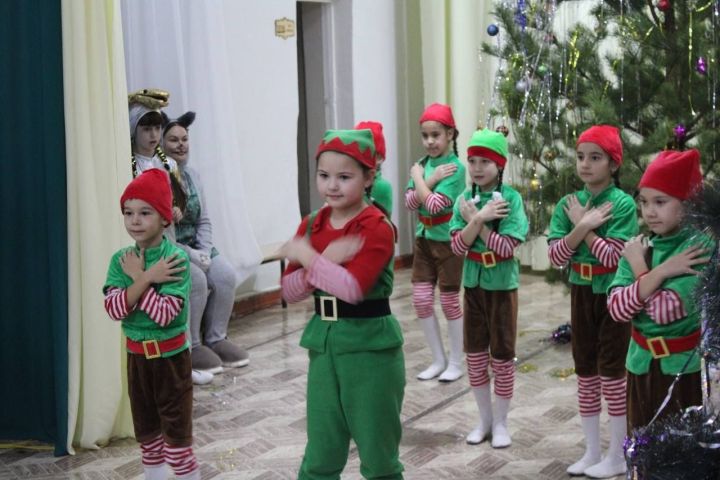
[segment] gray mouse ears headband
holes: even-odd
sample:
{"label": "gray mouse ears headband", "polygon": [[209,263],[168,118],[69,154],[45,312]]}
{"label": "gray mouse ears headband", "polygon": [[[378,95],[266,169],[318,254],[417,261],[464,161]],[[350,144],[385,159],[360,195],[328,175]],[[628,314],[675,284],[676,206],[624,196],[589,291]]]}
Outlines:
{"label": "gray mouse ears headband", "polygon": [[175,125],[179,125],[183,127],[187,130],[194,121],[196,115],[194,111],[189,111],[174,119],[170,119],[165,112],[161,112],[162,117],[163,121],[163,132],[166,132]]}

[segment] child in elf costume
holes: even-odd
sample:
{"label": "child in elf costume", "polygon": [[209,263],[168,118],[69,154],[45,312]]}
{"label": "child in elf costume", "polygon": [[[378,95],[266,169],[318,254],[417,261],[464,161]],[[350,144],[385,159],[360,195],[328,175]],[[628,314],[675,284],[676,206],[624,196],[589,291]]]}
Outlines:
{"label": "child in elf costume", "polygon": [[118,251],[111,260],[104,289],[106,310],[112,319],[122,321],[123,331],[126,337],[128,389],[136,439],[140,442],[145,478],[149,480],[165,480],[167,476],[165,464],[169,464],[178,479],[200,479],[200,473],[192,448],[192,393],[191,364],[187,331],[188,300],[190,289],[187,255],[163,235],[165,227],[172,222],[172,198],[166,173],[157,169],[149,169],[135,178],[124,191],[120,203],[126,229],[135,242],[135,246]]}
{"label": "child in elf costume", "polygon": [[[504,134],[485,129],[474,133],[468,147],[468,170],[473,184],[456,201],[450,226],[453,253],[465,257],[463,274],[464,296],[464,339],[469,379],[480,414],[480,423],[466,438],[467,444],[479,444],[492,433],[492,447],[499,448],[508,447],[512,442],[507,428],[507,416],[514,387],[514,365],[518,306],[519,266],[514,257],[514,249],[527,238],[528,224],[520,194],[511,187],[502,183],[502,175],[507,162],[508,148]],[[495,401],[491,403],[489,365],[494,372]]]}
{"label": "child in elf costume", "polygon": [[660,416],[677,412],[694,405],[702,405],[700,367],[700,357],[694,350],[700,339],[700,315],[693,293],[715,243],[707,236],[683,224],[684,208],[683,202],[699,191],[702,181],[698,151],[693,149],[686,151],[663,151],[651,162],[640,180],[638,197],[643,219],[653,233],[649,238],[640,235],[630,240],[623,251],[617,274],[609,287],[609,310],[615,321],[632,325],[631,340],[626,362],[628,373],[628,426],[632,429],[647,425],[658,411],[668,392],[668,388],[678,373],[683,372]]}
{"label": "child in elf costume", "polygon": [[382,124],[374,121],[364,121],[359,123],[355,126],[355,130],[368,129],[372,131],[376,153],[376,173],[370,196],[371,201],[381,208],[389,218],[391,218],[393,207],[393,196],[392,187],[389,181],[382,176],[381,171],[381,166],[386,157],[386,147]]}
{"label": "child in elf costume", "polygon": [[327,205],[302,220],[295,238],[284,245],[282,252],[291,261],[282,278],[283,297],[289,302],[296,302],[314,295],[315,312],[304,330],[300,344],[310,351],[307,392],[307,443],[298,478],[302,480],[339,479],[348,457],[350,438],[358,447],[362,475],[368,479],[401,479],[403,468],[399,460],[399,444],[401,436],[400,412],[404,393],[405,375],[401,327],[390,310],[389,299],[393,286],[394,229],[383,212],[366,201],[375,175],[376,158],[372,132],[365,130],[328,130],[317,150],[317,188]]}
{"label": "child in elf costume", "polygon": [[[456,141],[458,134],[450,106],[435,103],[426,108],[419,120],[423,144],[428,155],[411,167],[411,177],[406,190],[405,200],[407,208],[418,211],[418,220],[414,250],[412,279],[414,307],[432,353],[433,361],[430,366],[417,375],[418,380],[427,380],[437,377],[440,382],[453,382],[462,376],[463,332],[463,318],[459,296],[462,273],[462,258],[454,255],[451,249],[449,228],[454,201],[465,189],[465,168],[458,158]],[[434,298],[436,283],[440,291],[440,304],[448,322],[449,360],[446,358],[439,327],[434,310]],[[449,149],[453,142],[453,152]]]}
{"label": "child in elf costume", "polygon": [[[613,278],[624,242],[637,234],[638,228],[635,201],[618,187],[619,169],[622,163],[622,144],[618,129],[607,125],[596,125],[583,132],[578,139],[576,146],[576,166],[578,175],[585,185],[584,189],[565,196],[558,203],[552,216],[548,238],[550,261],[559,267],[570,263],[572,347],[575,370],[577,375],[579,408],[586,447],[583,457],[568,467],[567,472],[572,475],[584,475],[596,478],[608,478],[625,472],[622,447],[626,429],[625,359],[630,333],[627,324],[614,323],[607,310],[606,290]],[[610,444],[605,458],[601,458],[600,429],[601,396],[607,401],[610,420]]]}

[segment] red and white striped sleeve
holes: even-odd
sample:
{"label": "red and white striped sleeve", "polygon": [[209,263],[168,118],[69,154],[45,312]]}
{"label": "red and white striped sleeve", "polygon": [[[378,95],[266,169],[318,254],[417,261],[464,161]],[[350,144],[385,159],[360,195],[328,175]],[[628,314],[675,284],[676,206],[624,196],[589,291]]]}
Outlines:
{"label": "red and white striped sleeve", "polygon": [[104,301],[105,310],[112,319],[118,321],[126,318],[130,311],[127,302],[127,294],[126,289],[115,287],[111,287],[106,290]]}
{"label": "red and white striped sleeve", "polygon": [[436,193],[432,193],[426,198],[425,202],[425,206],[428,211],[432,214],[438,213],[445,208],[450,206],[452,202],[448,197],[442,194]]}
{"label": "red and white striped sleeve", "polygon": [[549,244],[548,255],[552,264],[557,267],[562,267],[567,264],[570,259],[575,252],[567,244],[565,237],[560,239],[551,241]]}
{"label": "red and white striped sleeve", "polygon": [[617,322],[629,322],[645,307],[644,303],[639,297],[639,282],[636,281],[629,285],[624,287],[616,287],[611,291],[607,301],[608,306],[608,310],[612,318]]}
{"label": "red and white striped sleeve", "polygon": [[617,267],[620,257],[620,253],[624,246],[624,242],[621,240],[613,238],[605,238],[597,237],[592,243],[590,248],[591,252],[605,267],[612,268]]}
{"label": "red and white striped sleeve", "polygon": [[487,243],[487,247],[492,250],[501,257],[509,257],[513,256],[515,248],[521,243],[517,239],[508,236],[502,235],[494,231],[491,231]]}
{"label": "red and white striped sleeve", "polygon": [[451,233],[451,249],[454,254],[458,256],[463,256],[470,250],[470,245],[467,245],[463,240],[461,234],[461,230],[456,230]]}
{"label": "red and white striped sleeve", "polygon": [[314,287],[306,281],[307,272],[303,267],[289,274],[282,277],[282,295],[285,300],[290,303],[295,303],[303,300],[311,295],[314,289]]}
{"label": "red and white striped sleeve", "polygon": [[141,297],[138,303],[138,308],[147,313],[150,318],[156,323],[162,327],[169,325],[177,316],[182,310],[184,301],[181,298],[170,295],[161,295],[153,288],[148,288]]}
{"label": "red and white striped sleeve", "polygon": [[410,210],[416,210],[420,207],[421,203],[416,193],[416,189],[407,189],[405,195],[405,203],[406,207]]}
{"label": "red and white striped sleeve", "polygon": [[316,255],[309,266],[307,280],[310,284],[348,303],[356,304],[363,300],[363,292],[356,278],[345,268],[332,262],[321,255]]}
{"label": "red and white striped sleeve", "polygon": [[671,323],[687,316],[687,313],[680,297],[674,290],[662,289],[653,293],[645,302],[645,309],[647,313],[655,323],[662,325]]}

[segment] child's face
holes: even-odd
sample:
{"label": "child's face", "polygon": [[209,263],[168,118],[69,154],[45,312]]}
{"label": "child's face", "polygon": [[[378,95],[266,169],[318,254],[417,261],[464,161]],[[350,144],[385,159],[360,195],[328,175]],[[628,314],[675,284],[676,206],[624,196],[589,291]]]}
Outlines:
{"label": "child's face", "polygon": [[184,164],[187,160],[189,152],[189,138],[187,130],[183,127],[179,125],[175,125],[166,132],[164,136],[164,146],[165,152],[179,163]]}
{"label": "child's face", "polygon": [[139,125],[136,129],[134,142],[135,152],[141,155],[149,157],[153,157],[156,148],[160,141],[161,129],[161,125]]}
{"label": "child's face", "polygon": [[497,183],[499,172],[497,163],[487,158],[479,156],[472,156],[468,158],[468,169],[472,182],[484,191],[493,189]]}
{"label": "child's face", "polygon": [[644,187],[640,189],[638,196],[638,201],[640,206],[642,218],[654,234],[662,236],[667,236],[675,233],[679,230],[684,214],[684,210],[682,201],[659,190]]}
{"label": "child's face", "polygon": [[161,243],[165,225],[165,221],[157,211],[151,205],[144,201],[139,199],[130,199],[125,201],[123,208],[124,221],[125,227],[128,233],[136,242],[138,247],[145,248],[156,246]]}
{"label": "child's face", "polygon": [[349,210],[359,207],[363,202],[366,188],[370,186],[375,173],[374,169],[365,171],[356,160],[344,154],[332,151],[322,152],[318,160],[316,182],[318,192],[325,200],[329,206],[335,210]]}
{"label": "child's face", "polygon": [[428,155],[432,158],[440,157],[447,154],[450,143],[453,138],[454,130],[436,121],[426,121],[421,124],[421,134],[424,147]]}
{"label": "child's face", "polygon": [[591,142],[585,142],[578,145],[576,151],[577,155],[576,160],[576,164],[577,174],[588,187],[597,186],[610,183],[612,175],[617,168],[615,163],[599,145]]}

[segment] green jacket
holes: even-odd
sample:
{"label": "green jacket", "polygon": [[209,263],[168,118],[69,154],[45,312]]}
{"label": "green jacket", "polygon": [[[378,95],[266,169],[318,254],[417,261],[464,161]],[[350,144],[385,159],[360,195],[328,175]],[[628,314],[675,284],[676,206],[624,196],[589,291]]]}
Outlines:
{"label": "green jacket", "polygon": [[[125,335],[132,340],[136,341],[155,340],[161,341],[175,337],[187,331],[190,287],[190,268],[175,275],[181,276],[181,280],[151,286],[161,295],[171,295],[183,299],[183,306],[181,312],[167,326],[162,327],[156,323],[143,311],[138,308],[131,311],[126,318],[122,320],[122,328]],[[132,279],[123,272],[120,263],[120,258],[127,250],[132,249],[139,252],[136,246],[122,249],[114,254],[111,260],[104,288],[114,287],[126,289],[133,283]],[[150,248],[145,250],[145,269],[149,268],[162,258],[166,258],[176,254],[185,261],[185,267],[189,266],[188,257],[186,253],[164,237],[160,246]],[[178,349],[170,352],[163,353],[161,357],[169,357],[181,352],[189,347],[187,340],[184,345]]]}
{"label": "green jacket", "polygon": [[[660,325],[654,322],[643,309],[632,321],[634,327],[646,338],[663,337],[671,338],[689,335],[700,328],[700,315],[694,300],[694,290],[699,280],[697,275],[685,275],[666,279],[659,288],[674,291],[682,301],[688,316],[666,325]],[[652,238],[652,260],[650,268],[654,268],[669,258],[696,244],[706,245],[709,249],[714,248],[714,242],[708,237],[694,230],[685,229],[672,236]],[[626,361],[626,369],[636,375],[647,374],[653,356],[650,351],[643,349],[631,338]],[[692,354],[692,350],[687,352],[675,353],[659,360],[663,374],[672,375],[679,373]],[[608,295],[614,287],[624,287],[636,281],[628,262],[622,257],[614,279],[608,289]],[[686,370],[687,373],[697,372],[700,368],[700,357],[695,353]],[[703,271],[704,265],[699,265],[694,268],[699,271]]]}
{"label": "green jacket", "polygon": [[380,171],[377,171],[371,192],[372,199],[380,205],[384,209],[388,216],[391,216],[393,208],[393,198],[392,187],[389,181],[382,176]]}
{"label": "green jacket", "polygon": [[[461,193],[465,190],[466,180],[466,168],[454,153],[450,152],[447,156],[434,158],[427,158],[424,167],[425,169],[424,178],[428,178],[432,175],[436,168],[444,164],[453,163],[457,165],[457,169],[453,175],[442,180],[434,187],[433,192],[444,195],[451,200],[451,205],[437,213],[432,215],[425,208],[423,203],[418,210],[419,215],[425,216],[441,216],[452,212],[453,208],[452,204]],[[423,223],[418,221],[416,229],[416,236],[438,241],[449,242],[450,223],[448,222],[430,227],[425,226]],[[406,189],[415,189],[414,181],[411,178]]]}
{"label": "green jacket", "polygon": [[[637,220],[636,205],[632,197],[613,185],[611,185],[594,197],[586,188],[563,197],[557,204],[552,216],[549,228],[548,241],[561,239],[571,232],[574,226],[568,217],[564,209],[570,195],[575,195],[584,206],[589,199],[594,208],[606,202],[612,202],[612,218],[594,231],[598,236],[604,238],[613,238],[625,241],[638,234],[639,229]],[[613,273],[594,275],[592,280],[583,279],[580,274],[571,269],[569,281],[573,284],[580,285],[592,285],[593,293],[600,294],[605,293],[614,276]],[[570,261],[572,263],[588,263],[592,265],[600,265],[601,263],[591,252],[589,247],[583,241],[577,248]]]}
{"label": "green jacket", "polygon": [[[498,263],[493,267],[486,267],[482,264],[466,257],[464,261],[463,278],[463,285],[467,288],[479,287],[486,290],[510,290],[517,289],[519,285],[519,267],[518,262],[515,258]],[[503,184],[501,188],[502,197],[509,203],[509,215],[499,222],[497,233],[514,238],[523,243],[526,239],[528,228],[528,221],[524,209],[522,198],[518,192],[510,186]],[[455,202],[453,217],[450,224],[450,231],[462,230],[467,224],[460,212],[460,199],[470,200],[472,196],[472,189],[467,189]],[[470,247],[471,251],[480,253],[489,251],[482,239],[478,236]],[[492,199],[492,192],[479,192],[480,201],[476,205],[479,210]]]}

